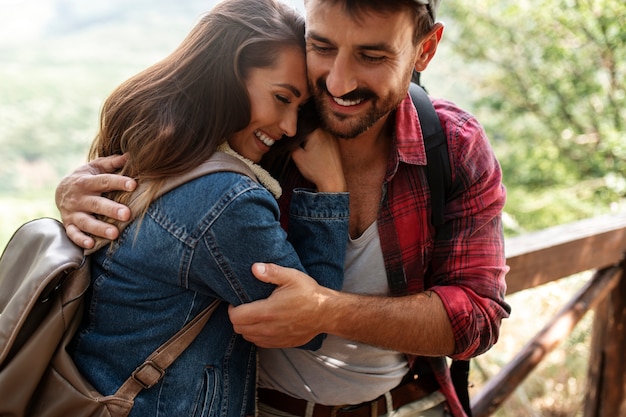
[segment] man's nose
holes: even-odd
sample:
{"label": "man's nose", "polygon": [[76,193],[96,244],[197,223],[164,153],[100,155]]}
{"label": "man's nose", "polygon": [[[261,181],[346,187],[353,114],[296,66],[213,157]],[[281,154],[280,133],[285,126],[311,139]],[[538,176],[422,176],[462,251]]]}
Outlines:
{"label": "man's nose", "polygon": [[357,88],[357,81],[355,67],[352,61],[352,59],[345,54],[339,53],[336,57],[332,65],[326,78],[326,88],[331,95],[335,97],[341,97]]}

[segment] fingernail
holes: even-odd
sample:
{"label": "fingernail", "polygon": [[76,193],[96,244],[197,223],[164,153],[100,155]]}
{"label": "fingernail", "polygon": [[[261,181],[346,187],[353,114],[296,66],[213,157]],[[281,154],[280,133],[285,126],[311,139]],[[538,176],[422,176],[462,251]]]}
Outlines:
{"label": "fingernail", "polygon": [[262,263],[258,263],[259,272],[263,274],[265,274],[267,269],[266,264]]}
{"label": "fingernail", "polygon": [[125,209],[119,209],[117,212],[118,220],[124,221],[127,220],[126,212]]}
{"label": "fingernail", "polygon": [[114,233],[114,229],[112,228],[108,228],[105,230],[105,234],[107,238],[112,239],[113,239]]}

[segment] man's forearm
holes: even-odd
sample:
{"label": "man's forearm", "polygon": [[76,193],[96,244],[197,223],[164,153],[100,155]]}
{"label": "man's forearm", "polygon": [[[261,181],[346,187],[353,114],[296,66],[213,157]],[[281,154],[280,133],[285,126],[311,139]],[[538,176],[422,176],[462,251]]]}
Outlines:
{"label": "man's forearm", "polygon": [[434,356],[450,355],[455,350],[455,340],[447,313],[439,296],[431,291],[403,297],[370,296],[345,293],[321,286],[301,271],[272,264],[255,264],[252,269],[254,274],[259,280],[278,286],[267,299],[230,307],[229,316],[236,332],[242,334],[245,339],[261,347],[270,348],[283,348],[301,346],[319,333],[329,333],[352,340],[404,353]]}
{"label": "man's forearm", "polygon": [[430,290],[421,294],[399,297],[386,297],[361,295],[337,292],[332,292],[324,301],[323,316],[319,321],[325,325],[324,331],[352,340],[400,352],[428,356],[443,356],[452,354],[455,347],[454,335],[448,316],[439,296]]}

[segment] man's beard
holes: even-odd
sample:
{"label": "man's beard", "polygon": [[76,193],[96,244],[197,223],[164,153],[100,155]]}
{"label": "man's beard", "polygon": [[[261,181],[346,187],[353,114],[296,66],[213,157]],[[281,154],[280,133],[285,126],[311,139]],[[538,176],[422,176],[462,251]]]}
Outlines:
{"label": "man's beard", "polygon": [[369,129],[377,122],[394,110],[406,95],[406,92],[400,95],[391,95],[382,99],[369,89],[365,88],[359,88],[341,97],[341,99],[348,101],[367,100],[371,106],[365,114],[357,116],[343,114],[330,109],[328,101],[331,96],[326,87],[325,80],[320,78],[316,81],[314,95],[323,128],[338,138],[347,139],[357,137]]}

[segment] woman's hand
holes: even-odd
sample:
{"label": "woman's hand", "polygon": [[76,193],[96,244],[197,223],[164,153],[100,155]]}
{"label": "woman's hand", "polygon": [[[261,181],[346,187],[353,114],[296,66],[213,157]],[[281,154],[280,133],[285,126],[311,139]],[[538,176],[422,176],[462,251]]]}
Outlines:
{"label": "woman's hand", "polygon": [[80,167],[62,179],[56,190],[55,200],[68,235],[73,242],[84,248],[89,249],[95,244],[94,240],[90,235],[111,239],[117,238],[119,231],[115,226],[95,218],[94,213],[122,221],[128,220],[131,214],[129,208],[106,198],[101,194],[112,191],[133,191],[137,184],[132,178],[111,174],[123,166],[127,159],[123,155],[98,158]]}
{"label": "woman's hand", "polygon": [[292,153],[292,157],[302,175],[307,179],[315,184],[319,192],[344,192],[347,190],[337,141],[332,135],[323,130],[318,128],[309,135],[301,147],[297,147]]}

